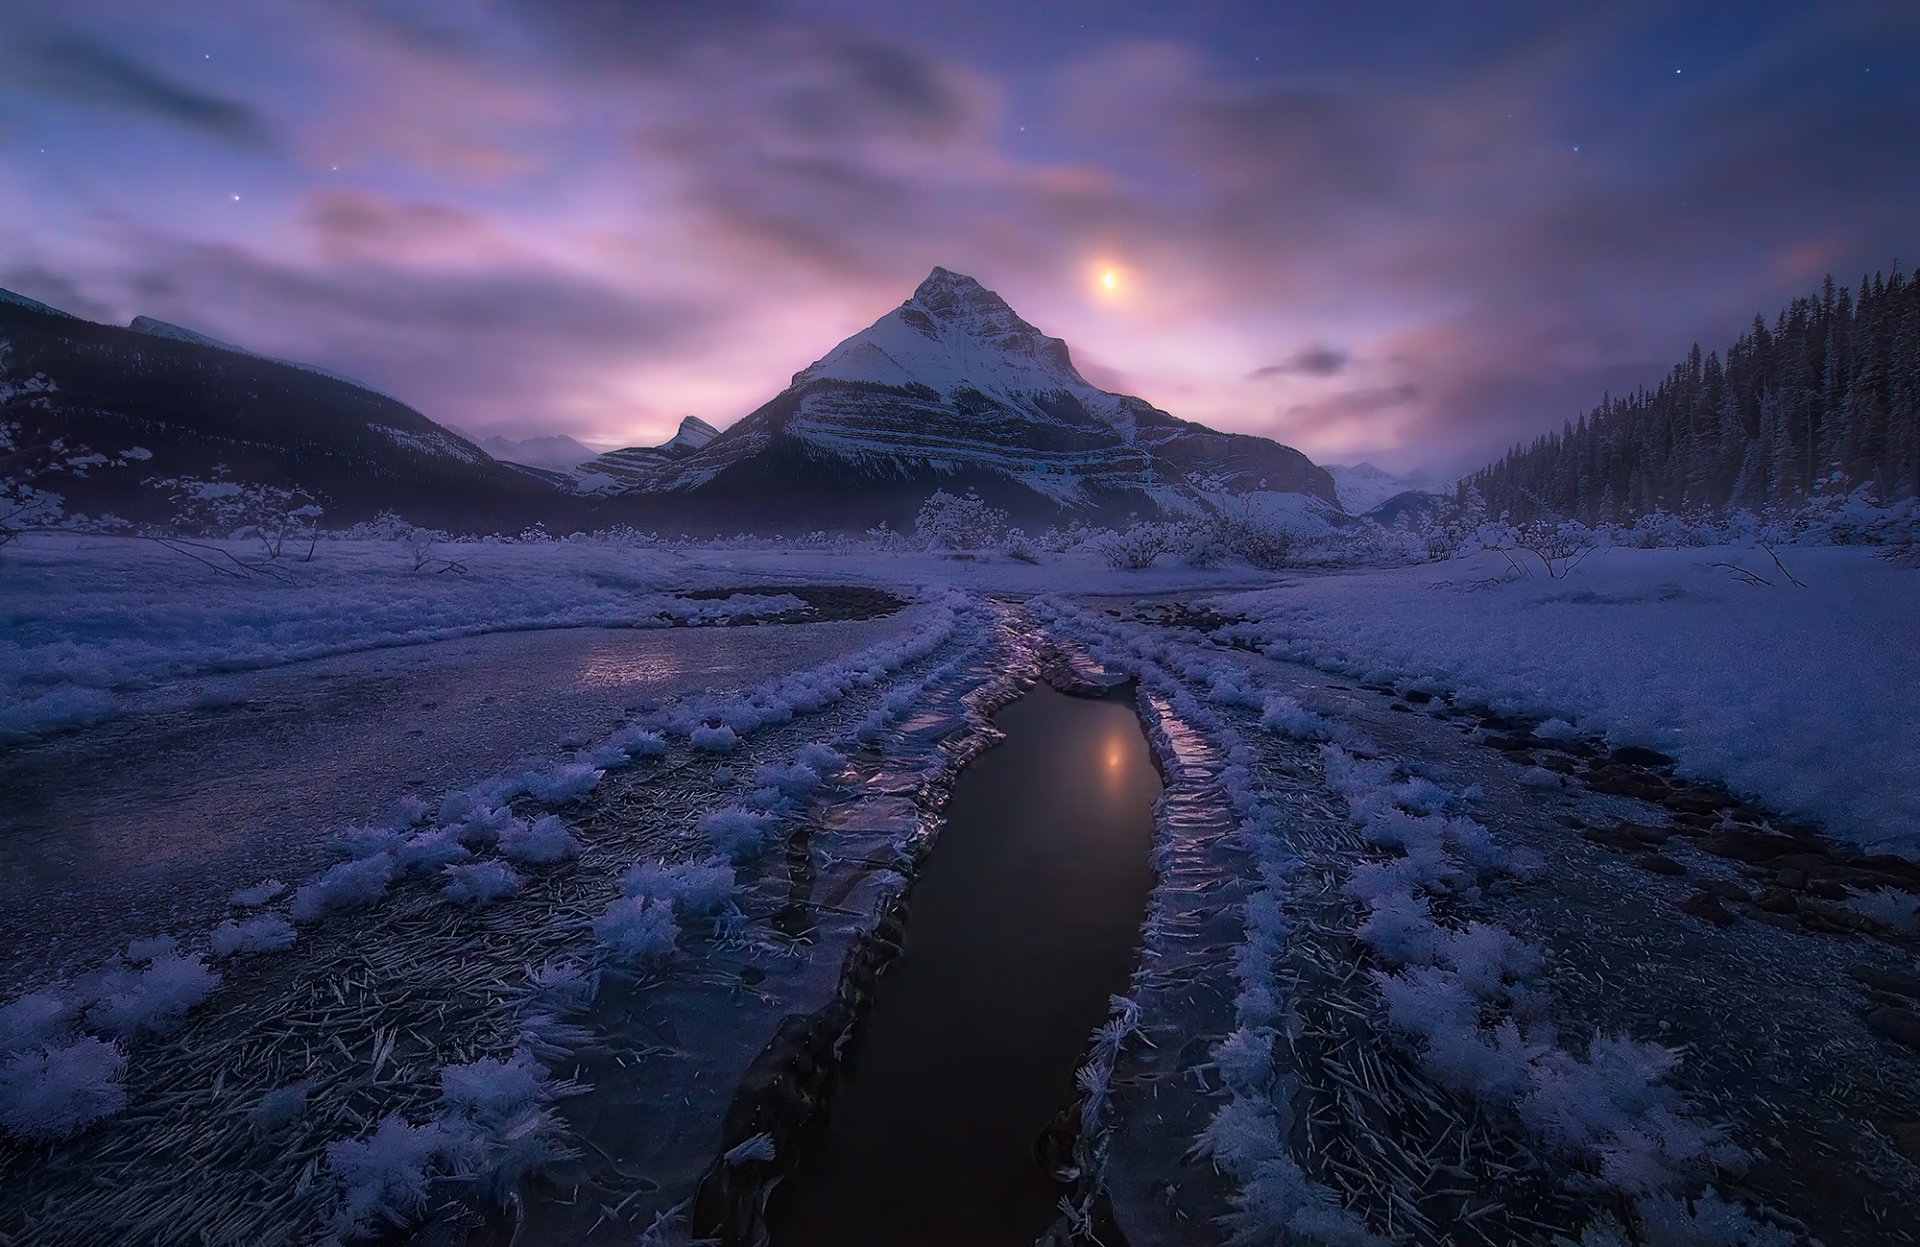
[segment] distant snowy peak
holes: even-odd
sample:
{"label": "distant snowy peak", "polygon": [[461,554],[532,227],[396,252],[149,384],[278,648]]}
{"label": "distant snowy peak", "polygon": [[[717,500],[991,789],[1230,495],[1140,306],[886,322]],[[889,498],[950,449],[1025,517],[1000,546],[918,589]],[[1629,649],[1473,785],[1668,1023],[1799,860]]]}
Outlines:
{"label": "distant snowy peak", "polygon": [[663,467],[699,451],[720,435],[718,430],[699,417],[687,415],[673,436],[657,446],[625,448],[594,456],[571,467],[575,491],[582,493],[610,493],[640,486],[655,479]]}
{"label": "distant snowy peak", "polygon": [[267,356],[172,323],[145,316],[136,316],[128,325],[131,330],[148,335],[229,352],[295,368],[345,383],[396,402],[404,401],[360,380],[308,363]]}
{"label": "distant snowy peak", "polygon": [[973,392],[1018,404],[1048,395],[1070,395],[1082,410],[1132,438],[1138,402],[1096,389],[1077,372],[1065,341],[1046,335],[1024,320],[998,295],[972,278],[936,266],[908,300],[792,378],[794,389],[822,381],[928,387],[947,400]]}
{"label": "distant snowy peak", "polygon": [[1436,474],[1419,472],[1403,474],[1390,473],[1365,462],[1351,465],[1324,465],[1333,478],[1342,509],[1352,515],[1362,515],[1405,493],[1437,494],[1447,492],[1452,482]]}
{"label": "distant snowy peak", "polygon": [[0,302],[19,306],[38,313],[69,319],[77,319],[69,313],[0,287]]}
{"label": "distant snowy peak", "polygon": [[719,435],[719,430],[698,417],[690,415],[684,417],[675,435],[656,449],[669,453],[680,453],[698,450],[706,445]]}
{"label": "distant snowy peak", "polygon": [[909,298],[796,374],[787,388],[716,436],[707,425],[689,421],[667,445],[613,451],[575,470],[581,492],[673,495],[692,511],[743,516],[727,523],[791,525],[813,516],[907,519],[931,490],[976,488],[1030,521],[1044,523],[1070,512],[1085,516],[1207,511],[1228,494],[1309,494],[1325,507],[1334,504],[1333,481],[1299,452],[1261,437],[1221,433],[1172,417],[1141,398],[1100,390],[1077,372],[1065,342],[1041,332],[973,278],[935,267]]}
{"label": "distant snowy peak", "polygon": [[455,429],[498,461],[566,473],[595,457],[597,452],[565,434],[537,436],[523,439],[511,439],[497,434],[483,438]]}

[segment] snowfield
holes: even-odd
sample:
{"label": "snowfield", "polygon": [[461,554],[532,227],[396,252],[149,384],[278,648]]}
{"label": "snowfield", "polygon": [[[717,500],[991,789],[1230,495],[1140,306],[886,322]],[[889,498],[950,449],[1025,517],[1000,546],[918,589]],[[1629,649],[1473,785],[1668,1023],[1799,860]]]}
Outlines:
{"label": "snowfield", "polygon": [[[841,1048],[846,1003],[900,947],[901,901],[936,842],[959,768],[998,735],[986,716],[1036,678],[1131,692],[1165,776],[1139,964],[1078,1071],[1077,1183],[1058,1228],[1085,1225],[1104,1190],[1131,1243],[1189,1243],[1202,1225],[1244,1241],[1551,1243],[1771,1247],[1801,1215],[1845,1241],[1914,1192],[1886,1125],[1920,1118],[1920,1065],[1881,1058],[1907,1015],[1849,987],[1857,970],[1907,992],[1919,877],[1903,862],[1845,860],[1772,816],[1783,812],[1873,848],[1920,854],[1911,727],[1920,573],[1851,549],[1784,549],[1798,588],[1756,549],[1604,550],[1563,579],[1520,575],[1499,553],[1394,569],[1264,572],[1239,563],[1115,570],[1093,551],[950,557],[861,546],[472,543],[447,548],[468,573],[420,575],[394,544],[330,542],[287,583],[221,579],[132,540],[36,538],[0,559],[15,740],[0,752],[0,1057],[0,1238],[92,1242],[110,1225],[159,1242],[224,1226],[250,1241],[347,1241],[457,1214],[491,1218],[514,1196],[528,1241],[678,1241],[705,1173],[721,1173],[743,1199],[786,1172],[793,1135],[733,1111],[761,1058],[820,1068]],[[1650,748],[1770,809],[1657,784],[1658,805],[1579,781],[1606,765],[1665,772]],[[840,585],[888,587],[907,604],[887,614],[750,627],[668,627],[780,617]],[[1495,742],[1480,707],[1535,724],[1527,751]],[[51,735],[63,697],[112,722]],[[1825,1070],[1873,1068],[1876,1087],[1833,1084]],[[1643,751],[1603,758],[1596,739]],[[1777,581],[1743,584],[1724,562]]]}
{"label": "snowfield", "polygon": [[[1872,849],[1920,856],[1920,743],[1913,710],[1920,683],[1920,573],[1848,548],[1783,549],[1781,559],[1806,588],[1788,586],[1764,552],[1740,548],[1649,550],[1615,548],[1595,555],[1564,579],[1514,578],[1498,553],[1419,567],[1298,577],[1279,588],[1220,597],[1212,605],[1248,620],[1230,633],[1269,652],[1372,682],[1401,684],[1492,704],[1497,711],[1560,720],[1585,733],[1670,754],[1686,776],[1723,783],[1738,794]],[[1772,588],[1739,582],[1721,563],[1736,564],[1775,581]]]}

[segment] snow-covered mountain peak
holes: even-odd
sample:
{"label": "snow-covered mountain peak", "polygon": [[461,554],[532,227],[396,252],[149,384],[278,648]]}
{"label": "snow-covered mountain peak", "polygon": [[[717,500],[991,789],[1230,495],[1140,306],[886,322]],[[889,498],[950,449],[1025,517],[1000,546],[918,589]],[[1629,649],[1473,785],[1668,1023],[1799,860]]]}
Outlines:
{"label": "snow-covered mountain peak", "polygon": [[719,435],[719,430],[696,416],[689,415],[684,417],[675,435],[657,449],[672,452],[686,452],[700,449]]}
{"label": "snow-covered mountain peak", "polygon": [[1072,396],[1081,412],[1132,437],[1135,404],[1090,385],[1074,366],[1066,344],[1026,322],[1000,296],[969,276],[936,267],[905,302],[792,378],[796,387],[822,381],[929,387],[948,400],[974,391],[1031,410],[1034,397]]}

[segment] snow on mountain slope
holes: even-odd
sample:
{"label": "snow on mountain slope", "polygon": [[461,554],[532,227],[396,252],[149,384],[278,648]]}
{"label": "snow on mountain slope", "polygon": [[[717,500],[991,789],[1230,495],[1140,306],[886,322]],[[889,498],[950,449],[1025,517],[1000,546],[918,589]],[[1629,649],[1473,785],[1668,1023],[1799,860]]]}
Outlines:
{"label": "snow on mountain slope", "polygon": [[589,454],[585,461],[576,463],[569,469],[574,479],[576,493],[605,493],[616,492],[654,479],[660,467],[703,448],[719,435],[717,429],[697,417],[689,415],[684,417],[674,436],[657,446],[625,448],[597,455]]}
{"label": "snow on mountain slope", "polygon": [[1042,395],[1071,395],[1085,413],[1108,424],[1131,443],[1141,400],[1108,393],[1090,385],[1072,364],[1067,345],[1026,323],[997,295],[973,279],[936,267],[910,300],[793,377],[793,387],[823,380],[930,386],[949,400],[979,392],[1018,406]]}
{"label": "snow on mountain slope", "polygon": [[1435,474],[1420,472],[1404,474],[1389,473],[1368,463],[1362,462],[1351,465],[1323,465],[1333,478],[1342,509],[1352,515],[1361,515],[1373,510],[1394,497],[1407,492],[1442,493],[1449,488],[1450,482]]}
{"label": "snow on mountain slope", "polygon": [[127,327],[136,332],[231,352],[283,364],[348,384],[386,398],[402,401],[390,394],[364,382],[312,364],[267,356],[168,322],[145,316],[136,316]]}
{"label": "snow on mountain slope", "polygon": [[1334,502],[1333,482],[1301,453],[1263,438],[1221,433],[1173,417],[1136,397],[1101,391],[1077,372],[1066,344],[1025,322],[997,295],[969,277],[936,267],[908,300],[798,373],[785,391],[705,444],[677,456],[646,448],[613,452],[581,470],[597,478],[612,478],[630,493],[686,495],[690,502],[741,508],[750,500],[790,518],[814,506],[850,510],[866,504],[876,520],[936,487],[978,487],[1017,512],[1153,512],[1206,509],[1205,494],[1221,491],[1299,493]]}
{"label": "snow on mountain slope", "polygon": [[44,314],[69,319],[75,319],[71,314],[61,310],[6,289],[0,287],[0,303],[8,303]]}

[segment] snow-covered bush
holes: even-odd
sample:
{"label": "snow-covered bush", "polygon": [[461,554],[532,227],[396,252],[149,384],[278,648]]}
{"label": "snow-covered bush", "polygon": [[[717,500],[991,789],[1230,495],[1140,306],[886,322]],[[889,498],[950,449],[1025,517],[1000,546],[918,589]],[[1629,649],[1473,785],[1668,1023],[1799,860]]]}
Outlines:
{"label": "snow-covered bush", "polygon": [[226,465],[216,465],[209,477],[158,478],[151,483],[169,490],[176,509],[174,528],[187,534],[258,542],[262,554],[269,560],[280,559],[290,543],[306,546],[305,558],[311,560],[319,537],[317,521],[324,511],[313,494],[298,486],[286,487],[234,479]]}
{"label": "snow-covered bush", "polygon": [[450,866],[441,873],[446,880],[442,889],[443,895],[454,902],[480,907],[516,893],[524,881],[520,875],[503,862],[490,861],[473,864]]}
{"label": "snow-covered bush", "polygon": [[126,1059],[117,1045],[92,1037],[83,1037],[61,1045],[47,1045],[0,1059],[0,1130],[28,1144],[58,1142],[121,1110],[127,1102],[122,1080]]}
{"label": "snow-covered bush", "polygon": [[1530,554],[1539,561],[1551,579],[1565,578],[1602,544],[1601,536],[1580,522],[1542,518],[1535,520],[1519,528],[1513,542],[1515,549]]}
{"label": "snow-covered bush", "polygon": [[250,919],[224,921],[211,934],[211,949],[216,956],[225,957],[241,954],[260,954],[283,951],[294,944],[297,934],[293,926],[277,915],[264,915]]}
{"label": "snow-covered bush", "polygon": [[912,544],[905,535],[893,529],[884,520],[877,525],[866,530],[864,535],[869,544],[877,551],[883,553],[900,553],[909,550]]}
{"label": "snow-covered bush", "polygon": [[550,864],[571,858],[579,851],[579,845],[559,816],[547,815],[536,820],[530,825],[521,822],[500,832],[497,848],[502,856],[514,862],[537,865]]}
{"label": "snow-covered bush", "polygon": [[1096,540],[1096,548],[1109,567],[1119,570],[1143,570],[1151,566],[1159,556],[1177,548],[1176,531],[1170,525],[1140,520],[1124,530],[1107,534]]}
{"label": "snow-covered bush", "polygon": [[1038,564],[1041,560],[1039,547],[1019,527],[1008,530],[1002,543],[1002,548],[1007,555],[1014,560],[1030,564]]}
{"label": "snow-covered bush", "polygon": [[1007,512],[990,506],[971,491],[962,496],[937,490],[921,506],[916,517],[915,532],[926,548],[936,550],[969,551],[988,549],[1000,543],[1007,526]]}

